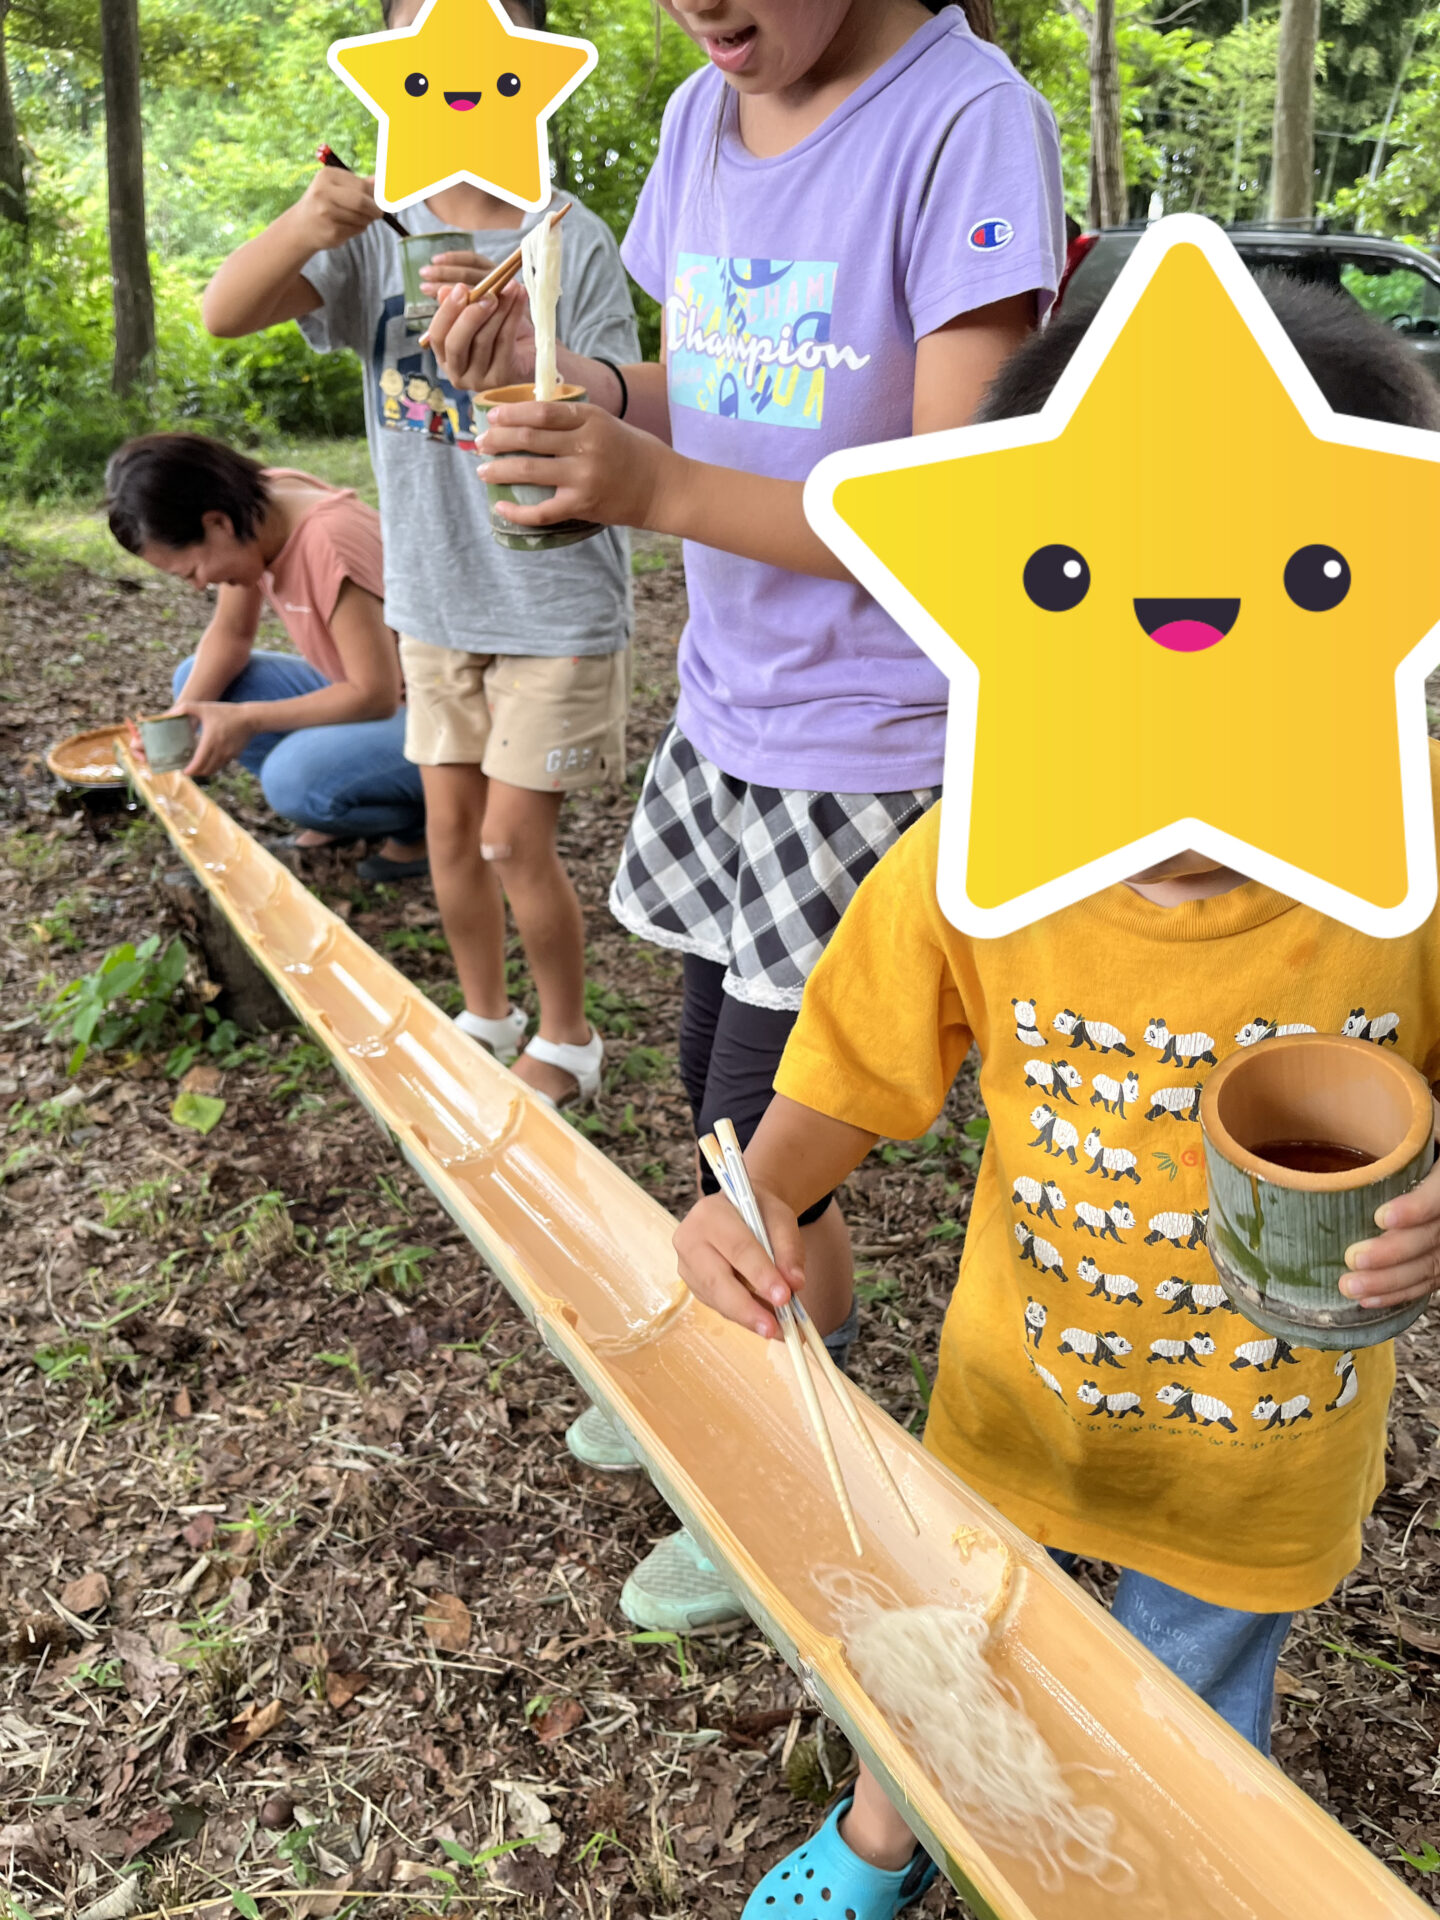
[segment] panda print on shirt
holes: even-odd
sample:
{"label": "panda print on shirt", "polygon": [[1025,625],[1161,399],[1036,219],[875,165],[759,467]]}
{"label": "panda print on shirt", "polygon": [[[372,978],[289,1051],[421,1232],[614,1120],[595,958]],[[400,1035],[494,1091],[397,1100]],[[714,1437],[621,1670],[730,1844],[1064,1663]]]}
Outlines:
{"label": "panda print on shirt", "polygon": [[[1146,1057],[1137,1058],[1124,1023],[1087,1001],[1059,1008],[1045,1021],[1033,995],[1013,997],[1016,1055],[1011,1082],[1033,1098],[1021,1165],[1007,1169],[1016,1261],[1026,1270],[1015,1333],[1038,1384],[1089,1432],[1121,1434],[1149,1429],[1169,1431],[1179,1443],[1250,1447],[1285,1444],[1354,1405],[1360,1389],[1353,1354],[1327,1355],[1260,1332],[1232,1305],[1210,1262],[1199,1121],[1206,1072],[1234,1047],[1252,1047],[1274,1037],[1329,1029],[1380,1046],[1397,1044],[1400,1016],[1357,995],[1322,1022],[1287,1018],[1283,1006],[1215,1023],[1220,1039],[1199,1024],[1151,1014],[1141,1030]],[[1122,1248],[1137,1243],[1153,1257],[1141,1282],[1126,1272]],[[1081,1311],[1053,1317],[1071,1280],[1078,1282]],[[1100,1319],[1101,1307],[1138,1329],[1134,1338]],[[1261,1375],[1248,1398],[1220,1386]],[[1276,1373],[1297,1382],[1291,1390],[1268,1384]],[[1080,1236],[1078,1258],[1064,1250],[1071,1234]],[[1159,1254],[1170,1263],[1152,1278]]]}

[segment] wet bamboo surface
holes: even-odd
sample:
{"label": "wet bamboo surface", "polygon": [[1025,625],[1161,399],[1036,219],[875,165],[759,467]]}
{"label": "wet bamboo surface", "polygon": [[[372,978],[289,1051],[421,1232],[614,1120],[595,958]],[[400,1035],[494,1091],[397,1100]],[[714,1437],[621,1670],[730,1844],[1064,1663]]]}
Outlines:
{"label": "wet bamboo surface", "polygon": [[908,1809],[914,1826],[978,1914],[1010,1920],[1092,1920],[1118,1912],[1144,1920],[1362,1920],[1430,1911],[1372,1856],[1189,1693],[1038,1550],[867,1399],[860,1402],[869,1430],[922,1526],[916,1540],[841,1420],[832,1427],[865,1547],[863,1568],[906,1605],[988,1602],[1010,1551],[1021,1577],[994,1659],[1061,1760],[1093,1771],[1077,1778],[1078,1798],[1115,1811],[1117,1852],[1134,1868],[1138,1886],[1122,1895],[1076,1875],[1046,1886],[1021,1831],[1005,1846],[980,1842],[889,1728],[848,1667],[831,1603],[815,1576],[857,1566],[781,1344],[760,1342],[692,1301],[675,1275],[671,1216],[475,1044],[184,776],[131,770],[134,784],[248,948],[363,1102],[489,1262],[547,1345],[632,1437],[661,1490],[735,1583],[761,1626]]}

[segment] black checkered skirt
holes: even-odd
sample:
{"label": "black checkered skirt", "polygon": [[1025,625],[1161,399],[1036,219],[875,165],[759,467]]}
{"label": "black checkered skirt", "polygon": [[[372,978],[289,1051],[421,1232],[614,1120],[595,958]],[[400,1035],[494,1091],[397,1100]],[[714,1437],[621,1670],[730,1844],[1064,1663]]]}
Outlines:
{"label": "black checkered skirt", "polygon": [[648,941],[726,966],[724,989],[743,1003],[776,1010],[798,1010],[806,980],[862,880],[899,836],[939,798],[939,787],[874,794],[782,789],[754,784],[724,773],[694,748],[672,721],[653,754],[610,896],[610,910],[628,930]]}

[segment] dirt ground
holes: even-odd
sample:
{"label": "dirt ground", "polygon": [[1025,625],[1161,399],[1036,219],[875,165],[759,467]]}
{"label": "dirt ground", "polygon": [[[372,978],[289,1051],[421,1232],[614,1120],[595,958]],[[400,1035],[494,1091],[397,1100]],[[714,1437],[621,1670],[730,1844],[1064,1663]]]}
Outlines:
{"label": "dirt ground", "polygon": [[[123,582],[0,554],[0,940],[0,1111],[8,1116],[0,1164],[0,1475],[0,1868],[16,1914],[248,1913],[268,1888],[311,1888],[290,1914],[460,1912],[496,1905],[548,1915],[732,1917],[759,1872],[810,1830],[846,1755],[803,1704],[797,1683],[754,1631],[637,1643],[615,1605],[624,1574],[671,1522],[645,1480],[585,1474],[560,1444],[578,1395],[444,1216],[299,1034],[236,1032],[191,956],[186,1006],[68,1069],[43,1010],[117,944],[181,931],[163,838],[145,816],[61,811],[40,756],[56,737],[162,701],[170,668],[203,626],[202,605],[159,579]],[[1332,1604],[1300,1618],[1285,1654],[1276,1756],[1294,1780],[1440,1908],[1440,1367],[1432,1317],[1403,1343],[1387,1493],[1368,1527],[1366,1559]],[[637,554],[640,639],[629,789],[573,803],[563,837],[589,916],[594,1014],[609,1038],[606,1096],[585,1130],[669,1207],[685,1205],[691,1153],[674,1061],[678,969],[609,922],[603,901],[644,759],[670,705],[683,595],[677,553],[657,542]],[[919,1425],[971,1188],[967,1082],[940,1136],[882,1153],[852,1182],[849,1204],[866,1302],[858,1377],[899,1421]],[[447,1008],[456,997],[429,888],[365,888],[346,853],[312,858],[305,873],[328,902]],[[221,782],[224,800],[253,831],[277,830],[244,776]],[[177,1079],[224,1111],[207,1134],[176,1122]],[[960,1913],[955,1896],[935,1888],[923,1911]]]}

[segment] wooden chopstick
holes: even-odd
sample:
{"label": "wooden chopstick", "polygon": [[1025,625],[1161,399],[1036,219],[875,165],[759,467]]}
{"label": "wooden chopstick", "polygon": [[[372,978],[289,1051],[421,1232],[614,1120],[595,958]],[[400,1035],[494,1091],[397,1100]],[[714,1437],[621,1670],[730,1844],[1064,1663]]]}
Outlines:
{"label": "wooden chopstick", "polygon": [[[805,1407],[857,1558],[864,1554],[853,1508],[807,1361],[804,1339],[789,1302],[776,1312]],[[771,1260],[775,1256],[748,1178],[733,1125],[724,1119],[717,1121],[714,1134],[705,1136],[699,1143],[715,1177]]]}
{"label": "wooden chopstick", "polygon": [[[836,1364],[822,1336],[800,1300],[796,1299],[790,1303],[811,1354],[829,1382],[872,1469],[897,1506],[911,1531],[918,1537],[920,1529],[917,1519],[892,1475],[859,1410],[853,1384]],[[728,1195],[735,1200],[729,1165],[714,1171]],[[758,1236],[769,1252],[768,1240],[762,1233]],[[735,1201],[742,1214],[746,1211]]]}
{"label": "wooden chopstick", "polygon": [[[472,304],[507,285],[521,269],[524,249],[517,248],[497,265],[484,279],[469,291],[466,304]],[[557,224],[571,208],[573,203],[565,203],[551,218],[551,225]],[[429,345],[430,335],[428,329],[420,338],[419,345],[422,349]]]}

